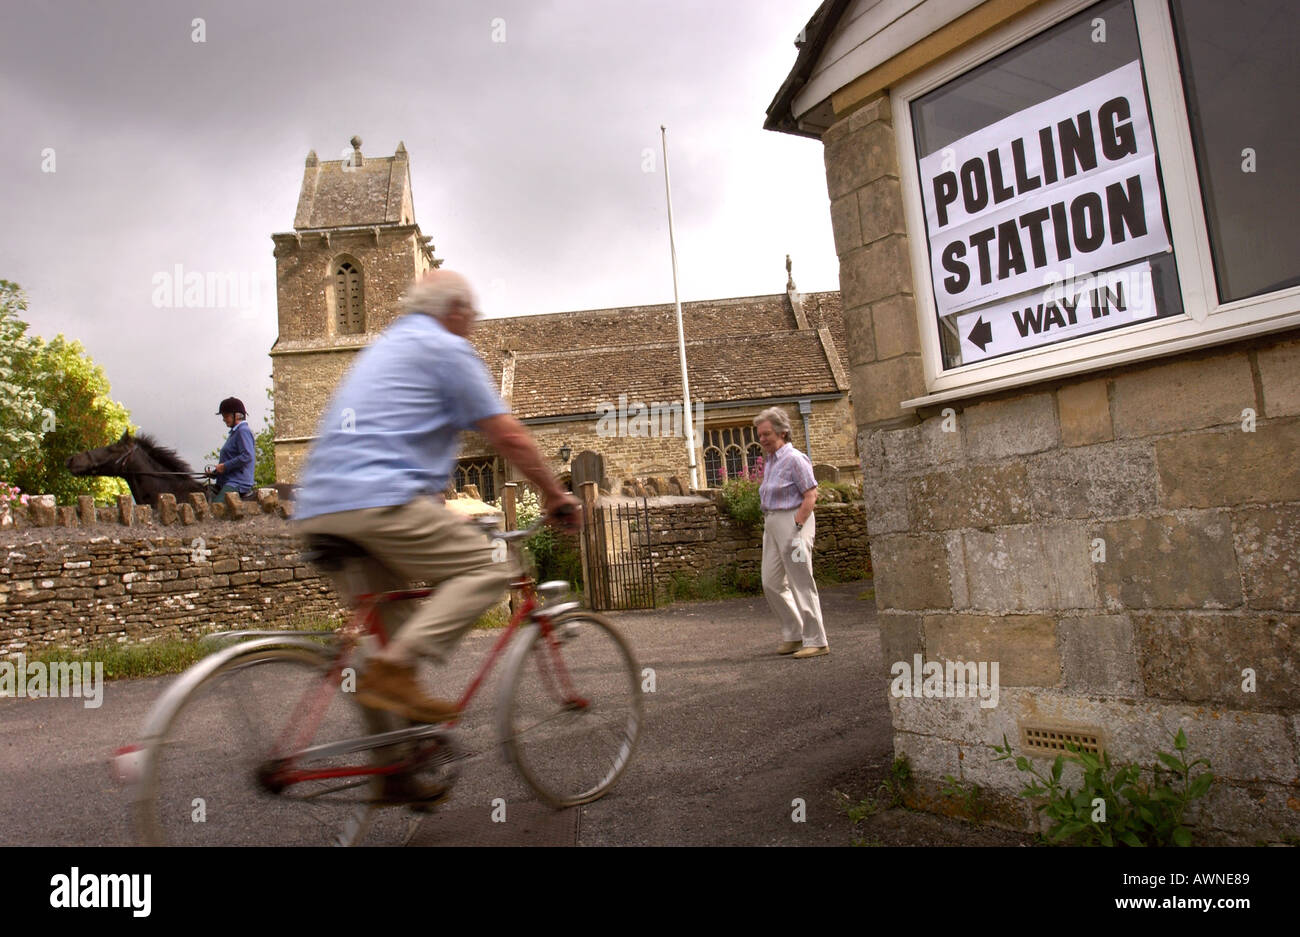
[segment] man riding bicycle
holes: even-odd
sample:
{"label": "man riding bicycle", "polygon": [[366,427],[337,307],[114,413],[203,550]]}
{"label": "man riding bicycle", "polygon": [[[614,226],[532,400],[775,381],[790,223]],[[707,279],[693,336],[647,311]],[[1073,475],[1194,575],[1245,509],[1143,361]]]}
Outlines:
{"label": "man riding bicycle", "polygon": [[[426,581],[438,591],[412,609],[410,602],[389,602],[382,607],[390,643],[371,657],[356,686],[356,699],[365,706],[428,724],[457,716],[456,703],[428,697],[417,684],[415,662],[422,656],[443,663],[479,615],[500,598],[511,577],[511,563],[495,562],[491,543],[475,526],[445,506],[441,498],[455,465],[460,431],[473,428],[540,490],[549,521],[574,529],[580,526],[579,502],[558,484],[530,435],[499,397],[485,364],[467,339],[478,315],[466,278],[449,271],[433,270],[417,279],[402,300],[403,313],[359,356],[330,401],[302,473],[293,519],[302,535],[331,535],[355,542],[367,551],[364,592],[408,588],[411,581]],[[338,574],[335,583],[351,602],[350,585]]]}

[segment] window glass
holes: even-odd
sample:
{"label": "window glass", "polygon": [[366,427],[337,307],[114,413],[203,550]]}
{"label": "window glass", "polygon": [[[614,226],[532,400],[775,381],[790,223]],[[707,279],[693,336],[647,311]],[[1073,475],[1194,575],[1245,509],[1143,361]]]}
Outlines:
{"label": "window glass", "polygon": [[1112,0],[1094,5],[910,103],[943,365],[944,370],[1182,312],[1133,11],[1130,0]]}
{"label": "window glass", "polygon": [[1300,35],[1295,0],[1179,0],[1170,4],[1220,301],[1227,302],[1300,284],[1300,237],[1296,232],[1296,215],[1300,205],[1294,175],[1300,164],[1300,124],[1296,119],[1296,92],[1300,85]]}

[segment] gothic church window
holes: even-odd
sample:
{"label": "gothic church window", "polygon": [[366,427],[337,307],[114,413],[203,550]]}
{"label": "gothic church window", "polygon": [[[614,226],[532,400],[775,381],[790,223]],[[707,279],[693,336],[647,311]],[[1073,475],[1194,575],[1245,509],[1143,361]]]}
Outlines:
{"label": "gothic church window", "polygon": [[707,487],[720,487],[725,477],[734,478],[746,471],[753,473],[762,454],[753,425],[708,429],[704,435],[704,458]]}
{"label": "gothic church window", "polygon": [[360,269],[350,261],[345,261],[337,265],[333,279],[336,334],[359,334],[365,332],[364,300],[362,279]]}
{"label": "gothic church window", "polygon": [[496,497],[496,469],[495,460],[483,460],[463,459],[458,461],[453,474],[453,484],[456,491],[463,492],[467,483],[475,485],[482,501],[494,501]]}

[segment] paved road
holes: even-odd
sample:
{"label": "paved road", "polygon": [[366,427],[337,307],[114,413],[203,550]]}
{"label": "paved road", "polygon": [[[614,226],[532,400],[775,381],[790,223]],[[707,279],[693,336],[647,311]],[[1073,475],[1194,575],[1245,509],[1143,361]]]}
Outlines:
{"label": "paved road", "polygon": [[[627,773],[606,799],[559,814],[537,804],[492,746],[495,676],[491,678],[458,732],[463,747],[483,755],[467,763],[453,798],[438,813],[421,819],[397,810],[387,810],[366,841],[378,845],[528,844],[637,845],[841,845],[852,837],[829,792],[839,778],[891,758],[888,709],[882,694],[868,694],[866,675],[881,653],[873,601],[860,599],[865,583],[827,587],[821,592],[832,654],[800,662],[774,654],[778,637],[763,598],[679,604],[653,611],[609,614],[634,646],[641,666],[655,671],[655,692],[647,695],[642,742]],[[105,768],[109,751],[133,738],[149,707],[172,677],[109,683],[101,709],[87,709],[76,699],[0,699],[0,844],[111,845],[131,843],[126,799]],[[488,651],[495,633],[472,633],[446,672],[431,673],[432,686],[461,687]],[[493,822],[494,802],[506,804],[505,822]],[[795,798],[803,799],[804,822],[794,822]]]}

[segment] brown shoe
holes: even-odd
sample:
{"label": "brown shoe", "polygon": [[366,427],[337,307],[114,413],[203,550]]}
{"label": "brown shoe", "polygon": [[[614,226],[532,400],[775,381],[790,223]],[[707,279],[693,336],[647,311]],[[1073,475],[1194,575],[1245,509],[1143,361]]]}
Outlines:
{"label": "brown shoe", "polygon": [[416,812],[429,812],[449,797],[451,789],[450,785],[427,784],[407,774],[394,774],[384,777],[381,796],[374,802],[380,806],[395,806],[404,805]]}
{"label": "brown shoe", "polygon": [[781,643],[778,648],[778,654],[783,655],[791,654],[799,650],[802,645],[802,641],[787,641]]}
{"label": "brown shoe", "polygon": [[435,723],[449,720],[459,715],[459,709],[455,703],[426,696],[417,681],[415,668],[411,665],[395,665],[381,659],[372,659],[358,679],[356,694],[358,702],[367,707],[396,713],[413,721],[423,723]]}
{"label": "brown shoe", "polygon": [[818,656],[829,655],[829,650],[827,646],[816,647],[812,646],[804,647],[793,655],[793,659],[805,659]]}

